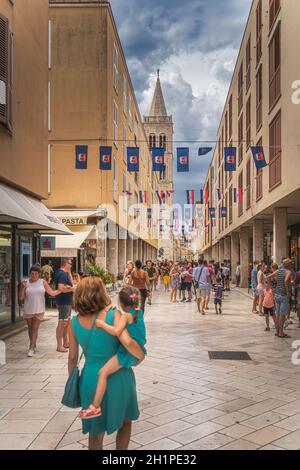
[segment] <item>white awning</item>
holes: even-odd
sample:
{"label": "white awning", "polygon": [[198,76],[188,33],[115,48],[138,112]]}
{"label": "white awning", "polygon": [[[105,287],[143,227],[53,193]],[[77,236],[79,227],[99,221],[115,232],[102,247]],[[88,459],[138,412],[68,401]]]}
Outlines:
{"label": "white awning", "polygon": [[35,198],[28,196],[19,191],[0,183],[0,223],[18,223],[21,229],[28,229],[37,230],[43,232],[45,231],[53,233],[63,233],[71,235],[72,233],[45,205]]}
{"label": "white awning", "polygon": [[[56,242],[56,249],[80,249],[81,245],[88,239],[91,239],[91,235],[94,231],[95,230],[95,226],[93,225],[91,226],[85,226],[84,229],[85,230],[74,232],[72,237],[63,235],[59,235],[55,236]],[[93,239],[96,239],[96,233]]]}

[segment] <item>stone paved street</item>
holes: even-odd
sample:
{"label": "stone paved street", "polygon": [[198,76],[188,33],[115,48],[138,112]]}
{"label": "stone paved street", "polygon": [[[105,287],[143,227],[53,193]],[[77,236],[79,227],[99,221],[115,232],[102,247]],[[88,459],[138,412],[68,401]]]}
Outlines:
{"label": "stone paved street", "polygon": [[[167,294],[157,293],[153,306],[147,309],[148,346],[149,354],[144,363],[135,370],[137,378],[141,413],[140,420],[134,424],[131,449],[250,449],[300,449],[300,367],[291,364],[292,341],[300,336],[296,321],[288,330],[293,339],[285,340],[276,338],[273,332],[264,333],[264,320],[250,313],[251,301],[246,292],[234,290],[224,301],[224,315],[216,316],[211,309],[204,318],[196,312],[196,304],[169,304]],[[0,449],[87,449],[87,438],[81,434],[81,424],[77,418],[77,411],[69,410],[59,405],[66,379],[66,356],[55,352],[55,338],[56,316],[50,312],[41,328],[38,354],[32,359],[26,358],[27,337],[25,331],[7,340],[8,357],[7,365],[0,369]],[[213,361],[208,358],[208,350],[248,351],[253,361]],[[114,449],[114,435],[105,438],[106,449]]]}

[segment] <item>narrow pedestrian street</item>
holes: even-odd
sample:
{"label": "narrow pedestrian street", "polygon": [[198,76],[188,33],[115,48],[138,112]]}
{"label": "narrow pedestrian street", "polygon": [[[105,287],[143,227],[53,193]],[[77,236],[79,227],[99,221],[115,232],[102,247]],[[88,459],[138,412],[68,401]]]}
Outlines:
{"label": "narrow pedestrian street", "polygon": [[[251,313],[251,300],[245,289],[231,291],[225,298],[223,315],[215,316],[212,306],[204,317],[197,313],[196,303],[170,304],[168,295],[157,291],[152,306],[146,309],[146,320],[148,335],[148,356],[143,364],[136,368],[141,415],[139,421],[133,425],[133,433],[130,449],[166,450],[171,449],[250,449],[300,449],[300,384],[299,367],[292,364],[292,342],[300,337],[296,321],[288,329],[292,339],[279,339],[274,336],[274,330],[268,333],[264,331],[264,319]],[[78,412],[64,408],[60,403],[67,375],[67,356],[55,352],[56,311],[48,313],[41,327],[38,353],[32,358],[26,358],[27,335],[25,331],[7,340],[7,364],[0,369],[0,449],[53,449],[63,450],[78,449],[87,450],[87,439],[81,432],[81,422],[77,418]],[[237,361],[209,360],[208,351],[244,351],[250,355],[252,361]],[[115,435],[105,437],[105,449],[113,449]]]}

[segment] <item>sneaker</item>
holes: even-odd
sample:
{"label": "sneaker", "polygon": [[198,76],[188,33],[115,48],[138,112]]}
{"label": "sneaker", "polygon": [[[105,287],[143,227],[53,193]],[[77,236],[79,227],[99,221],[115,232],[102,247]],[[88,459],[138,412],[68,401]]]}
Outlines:
{"label": "sneaker", "polygon": [[266,327],[264,331],[267,332],[271,331],[270,330],[270,327]]}
{"label": "sneaker", "polygon": [[192,302],[189,298],[188,300],[187,298],[186,303],[188,303]]}
{"label": "sneaker", "polygon": [[180,301],[182,302],[186,302],[186,299],[184,298]]}
{"label": "sneaker", "polygon": [[34,350],[30,349],[29,348],[27,355],[27,357],[33,357],[34,355]]}

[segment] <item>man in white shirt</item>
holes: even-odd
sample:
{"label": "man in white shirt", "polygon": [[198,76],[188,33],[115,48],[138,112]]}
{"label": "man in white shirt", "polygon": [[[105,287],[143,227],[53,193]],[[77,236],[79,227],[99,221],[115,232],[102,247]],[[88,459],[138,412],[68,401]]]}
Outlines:
{"label": "man in white shirt", "polygon": [[211,284],[211,276],[208,267],[207,261],[201,262],[200,260],[198,268],[195,269],[194,276],[197,288],[196,289],[197,304],[199,313],[205,316],[205,307],[207,300],[209,296],[209,292]]}

